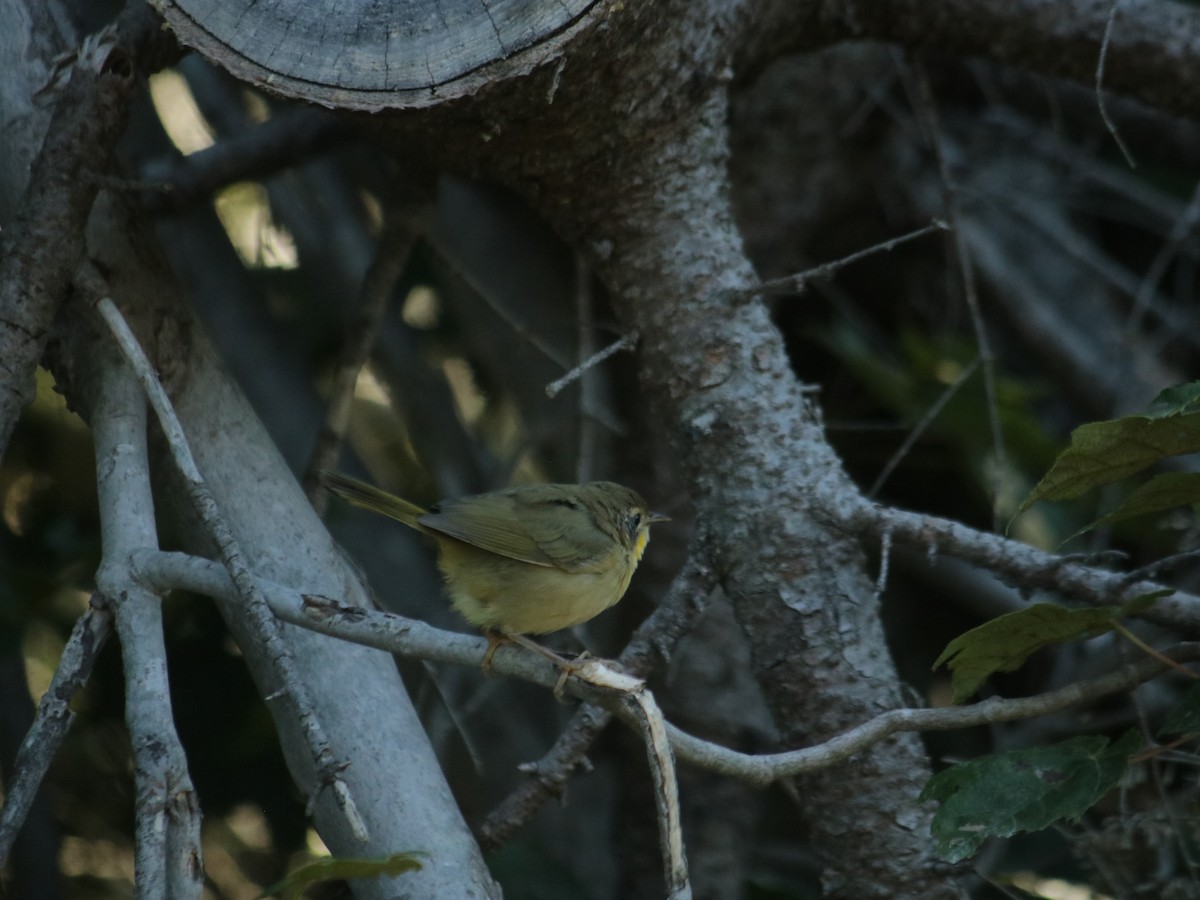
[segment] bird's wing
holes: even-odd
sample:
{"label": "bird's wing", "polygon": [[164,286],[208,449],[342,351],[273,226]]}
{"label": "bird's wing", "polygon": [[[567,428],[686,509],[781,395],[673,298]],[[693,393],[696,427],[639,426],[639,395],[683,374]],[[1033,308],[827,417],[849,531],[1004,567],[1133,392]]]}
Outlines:
{"label": "bird's wing", "polygon": [[539,490],[554,486],[534,485],[491,494],[441,502],[419,518],[420,524],[430,530],[459,540],[504,557],[536,565],[558,568],[571,573],[601,571],[612,548],[612,541],[597,529],[588,510],[578,502],[557,497],[552,491]]}

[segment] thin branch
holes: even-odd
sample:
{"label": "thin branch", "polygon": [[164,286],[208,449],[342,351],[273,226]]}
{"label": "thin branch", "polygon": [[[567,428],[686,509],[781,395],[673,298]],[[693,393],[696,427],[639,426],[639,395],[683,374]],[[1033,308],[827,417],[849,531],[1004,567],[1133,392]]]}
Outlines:
{"label": "thin branch", "polygon": [[377,242],[374,258],[363,280],[357,312],[344,341],[324,421],[318,433],[303,481],[306,496],[319,514],[323,514],[328,501],[328,492],[320,489],[319,472],[334,468],[348,427],[356,382],[369,357],[384,315],[419,234],[425,204],[418,203],[400,205],[388,210],[383,229]]}
{"label": "thin branch", "polygon": [[[595,353],[594,295],[591,270],[581,252],[575,251],[574,262],[577,339],[577,356],[580,361],[579,423],[579,445],[576,468],[576,481],[583,483],[593,479],[597,432],[596,423],[586,411],[598,407],[598,394],[595,374],[585,364]],[[557,395],[547,386],[547,394],[552,399]]]}
{"label": "thin branch", "polygon": [[[886,507],[855,498],[850,504],[841,497],[828,500],[824,505],[848,531],[879,536],[886,530],[891,532],[895,541],[924,548],[931,554],[945,553],[994,572],[1007,582],[1025,589],[1045,589],[1058,591],[1068,597],[1092,604],[1117,605],[1140,595],[1171,588],[1148,580],[1129,582],[1125,574],[1095,568],[999,535],[982,532],[948,519]],[[1144,618],[1174,627],[1200,632],[1200,597],[1181,591],[1158,599],[1154,606],[1140,615]]]}
{"label": "thin branch", "polygon": [[889,459],[865,495],[873,499],[900,462],[940,414],[947,404],[967,380],[974,374],[980,363],[980,357],[976,357],[960,374],[956,380],[946,388]]}
{"label": "thin branch", "polygon": [[892,538],[890,530],[885,530],[880,537],[880,557],[879,570],[875,585],[875,594],[878,599],[886,591],[889,577],[892,546]]}
{"label": "thin branch", "polygon": [[[1027,698],[992,698],[969,706],[931,709],[895,709],[881,714],[823,743],[800,750],[755,756],[734,751],[693,737],[668,724],[672,745],[679,760],[754,784],[764,786],[778,779],[821,770],[846,760],[896,733],[952,730],[1053,714],[1077,705],[1131,689],[1168,669],[1157,659],[1147,658],[1105,675]],[[1200,643],[1179,644],[1166,653],[1176,663],[1200,660]]]}
{"label": "thin branch", "polygon": [[1133,335],[1140,329],[1146,314],[1153,307],[1160,283],[1171,263],[1182,248],[1184,241],[1200,219],[1200,183],[1198,183],[1184,209],[1175,219],[1165,242],[1147,268],[1139,284],[1126,328],[1128,334]]}
{"label": "thin branch", "polygon": [[41,698],[35,718],[17,754],[13,768],[13,778],[7,786],[0,815],[0,868],[5,864],[51,761],[65,738],[75,715],[70,706],[72,698],[89,680],[97,658],[113,631],[114,616],[111,608],[98,594],[93,594],[87,610],[75,622],[49,686]]}
{"label": "thin branch", "polygon": [[109,186],[119,190],[132,190],[142,194],[142,206],[149,212],[180,211],[210,200],[215,191],[239,181],[261,179],[290,166],[294,166],[333,147],[346,138],[348,131],[345,124],[330,112],[311,108],[284,109],[257,127],[221,140],[210,147],[169,163],[154,160],[143,173],[143,180],[118,182]]}
{"label": "thin branch", "polygon": [[181,425],[149,360],[111,299],[103,298],[97,307],[141,383],[166,437],[176,466],[186,482],[188,495],[196,512],[216,542],[222,560],[247,611],[247,618],[256,636],[275,665],[281,688],[279,695],[292,707],[303,730],[316,770],[316,785],[309,799],[310,808],[324,787],[332,788],[337,803],[356,837],[364,843],[369,839],[366,827],[346,784],[339,775],[342,765],[335,757],[311,702],[306,685],[295,670],[291,650],[262,594],[231,529],[221,513],[193,458]]}
{"label": "thin branch", "polygon": [[639,334],[635,331],[626,335],[592,355],[573,368],[562,377],[547,385],[546,390],[547,396],[553,399],[564,389],[576,380],[582,377],[584,373],[622,350],[633,349],[639,339]]}
{"label": "thin branch", "polygon": [[1130,151],[1121,136],[1107,109],[1103,84],[1105,68],[1110,45],[1111,45],[1116,16],[1120,0],[1112,0],[1108,17],[1105,27],[1095,73],[1095,89],[1097,105],[1104,123],[1127,162],[1130,168],[1136,168],[1136,163]]}
{"label": "thin branch", "polygon": [[[813,747],[765,755],[744,754],[695,737],[667,724],[668,734],[677,759],[757,785],[835,765],[899,732],[949,730],[1047,715],[1135,687],[1169,668],[1157,659],[1149,657],[1097,678],[1027,698],[993,698],[966,707],[890,710]],[[475,667],[487,644],[482,638],[444,631],[395,614],[346,606],[331,599],[306,595],[292,588],[260,582],[273,610],[285,621],[391,653]],[[142,576],[159,589],[171,585],[210,595],[229,596],[233,592],[226,572],[210,561],[180,554],[138,554],[133,563]],[[555,665],[539,656],[510,646],[500,648],[493,660],[493,670],[553,689],[561,676]],[[591,703],[600,703],[623,720],[635,724],[623,701],[628,691],[605,688],[572,676],[566,683],[565,692]],[[1184,643],[1164,652],[1176,664],[1200,660],[1200,643]]]}
{"label": "thin branch", "polygon": [[999,514],[1000,482],[1006,468],[1006,457],[999,415],[999,406],[995,382],[995,360],[981,310],[973,266],[961,226],[962,219],[959,208],[958,190],[949,166],[937,108],[924,66],[918,63],[912,67],[914,86],[913,98],[917,111],[924,120],[930,148],[934,155],[942,182],[945,208],[951,225],[951,238],[955,259],[959,267],[965,299],[983,368],[984,386],[996,464],[992,474],[993,529],[999,531]]}
{"label": "thin branch", "polygon": [[548,359],[564,369],[568,368],[569,360],[506,305],[499,298],[496,291],[469,272],[466,267],[459,264],[455,256],[444,242],[439,240],[435,230],[427,234],[427,239],[438,253],[454,267],[455,274],[485,303],[504,321],[518,338],[527,343]]}
{"label": "thin branch", "polygon": [[1159,559],[1126,573],[1122,578],[1122,585],[1127,586],[1158,577],[1163,573],[1189,562],[1195,562],[1200,556],[1200,547],[1167,556]]}
{"label": "thin branch", "polygon": [[645,743],[656,805],[665,880],[668,900],[689,900],[692,896],[682,836],[681,819],[673,755],[670,746],[662,713],[650,692],[642,689],[630,693],[624,700],[624,708],[636,723]]}
{"label": "thin branch", "polygon": [[828,280],[841,269],[876,254],[890,251],[906,243],[936,232],[949,230],[950,226],[943,220],[935,219],[928,225],[857,251],[839,259],[824,263],[802,272],[765,281],[757,285],[729,292],[725,294],[732,303],[746,302],[755,298],[774,294],[803,292],[813,280]]}

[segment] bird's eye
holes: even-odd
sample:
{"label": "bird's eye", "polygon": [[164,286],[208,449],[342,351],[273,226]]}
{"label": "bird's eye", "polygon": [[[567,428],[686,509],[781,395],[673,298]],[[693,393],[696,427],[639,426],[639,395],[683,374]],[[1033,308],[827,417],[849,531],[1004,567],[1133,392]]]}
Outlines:
{"label": "bird's eye", "polygon": [[635,508],[627,511],[627,518],[630,534],[636,534],[642,525],[643,519],[642,511]]}

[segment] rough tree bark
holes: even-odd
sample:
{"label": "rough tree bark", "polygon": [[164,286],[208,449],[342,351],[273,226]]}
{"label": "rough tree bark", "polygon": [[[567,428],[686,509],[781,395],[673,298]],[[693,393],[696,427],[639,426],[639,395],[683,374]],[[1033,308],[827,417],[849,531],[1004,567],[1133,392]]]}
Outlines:
{"label": "rough tree bark", "polygon": [[[244,606],[229,603],[222,611],[274,713],[294,779],[312,803],[312,814],[325,841],[343,856],[384,855],[436,844],[439,854],[400,882],[389,879],[368,880],[356,888],[360,896],[393,896],[398,888],[417,896],[491,897],[499,895],[447,786],[389,655],[287,626],[286,637],[338,759],[351,764],[341,773],[372,836],[367,845],[356,839],[325,784],[320,784],[296,717],[280,699],[280,685],[274,665],[248,628]],[[192,317],[177,303],[181,290],[164,269],[145,218],[123,200],[101,193],[99,203],[88,202],[86,244],[83,221],[59,224],[79,241],[79,250],[105,276],[167,384],[205,478],[260,577],[308,587],[315,594],[356,598],[360,605],[371,605],[238,388],[231,382]],[[0,173],[6,198],[19,197],[28,171],[14,160],[34,158],[40,131],[27,125],[28,98],[45,83],[53,46],[72,37],[57,32],[58,24],[71,21],[68,8],[37,2],[16,19],[9,46],[19,53],[31,46],[29,64],[3,67],[10,79],[20,77],[24,84],[2,92],[14,102],[0,110],[0,117],[28,142],[10,148],[9,162]],[[111,338],[82,299],[76,298],[58,319],[49,364],[84,418],[99,414],[89,368],[97,356],[111,360]],[[166,474],[168,500],[159,510],[196,553],[212,553],[212,540],[189,509],[183,488]],[[46,322],[54,317],[76,266],[73,253],[52,261],[66,273],[67,283],[26,300]],[[93,154],[77,154],[53,175],[60,183],[96,185]],[[88,108],[74,105],[76,90],[61,96],[77,113]],[[11,221],[12,207],[0,208],[0,221]],[[157,882],[140,879],[140,897]],[[158,445],[161,471],[171,472]],[[32,366],[23,364],[22,378],[32,378]],[[89,72],[75,72],[74,81],[91,77]]]}
{"label": "rough tree bark", "polygon": [[[565,52],[560,69],[548,64],[519,82],[500,83],[472,102],[434,113],[441,160],[452,145],[458,166],[514,186],[588,256],[613,293],[626,325],[640,332],[642,372],[648,394],[671,424],[713,561],[751,643],[756,674],[789,746],[820,740],[899,702],[899,683],[884,642],[874,592],[857,542],[821,523],[813,507],[814,486],[832,479],[851,489],[822,435],[819,414],[792,374],[778,333],[760,303],[731,303],[726,293],[756,282],[730,210],[728,176],[728,89],[739,8],[700,4],[663,4],[652,8],[592,11],[593,27]],[[928,857],[928,816],[912,802],[930,772],[917,738],[908,736],[863,755],[841,778],[823,778],[809,794],[808,825],[824,853],[825,885],[830,897],[932,897],[959,893],[952,879]],[[396,126],[411,151],[412,119],[399,119]]]}
{"label": "rough tree bark", "polygon": [[[728,114],[730,85],[786,51],[866,38],[988,56],[1054,74],[1090,79],[1110,3],[958,2],[941,4],[829,2],[492,4],[490,16],[469,4],[432,25],[437,39],[426,39],[421,14],[399,27],[347,3],[320,40],[309,41],[323,17],[312,4],[274,4],[252,29],[231,4],[158,3],[181,37],[238,75],[292,96],[352,111],[389,109],[358,124],[399,151],[513,187],[587,257],[611,292],[625,327],[637,331],[644,391],[671,430],[698,515],[702,539],[751,647],[756,676],[787,746],[811,744],[900,703],[899,681],[887,649],[861,545],[836,524],[863,502],[824,437],[820,409],[794,375],[778,332],[761,303],[733,296],[756,281],[730,207]],[[928,815],[914,800],[930,769],[918,739],[909,735],[880,745],[805,786],[807,825],[823,855],[823,883],[829,898],[957,896],[960,886],[929,854]],[[180,385],[180,408],[218,435],[204,446],[220,498],[250,523],[262,507],[296,510],[303,504],[275,478],[281,466],[273,459],[261,469],[240,457],[236,443],[264,444],[237,407],[237,400],[213,371],[201,342],[173,345],[194,371]],[[1195,113],[1198,18],[1194,10],[1128,0],[1121,11],[1134,25],[1113,33],[1108,84],[1170,111]],[[300,539],[289,527],[260,528],[252,536],[270,577],[293,584],[308,578],[272,555]],[[325,642],[307,635],[296,639],[315,653]],[[416,724],[398,715],[396,741]],[[445,38],[462,28],[464,48]],[[478,860],[464,848],[472,875]]]}

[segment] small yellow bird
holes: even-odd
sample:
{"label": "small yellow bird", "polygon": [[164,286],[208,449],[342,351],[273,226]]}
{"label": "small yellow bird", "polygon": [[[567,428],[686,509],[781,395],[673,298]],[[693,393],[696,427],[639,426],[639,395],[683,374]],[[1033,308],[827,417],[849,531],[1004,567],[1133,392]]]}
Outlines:
{"label": "small yellow bird", "polygon": [[[394,518],[434,539],[439,549],[439,562],[453,607],[469,622],[487,632],[499,634],[544,653],[550,652],[519,636],[552,632],[585,622],[617,603],[623,596],[648,542],[650,525],[669,518],[652,512],[636,492],[613,482],[521,485],[489,493],[438,502],[428,510],[360,481],[336,473],[324,472],[321,479],[328,489],[354,505]],[[497,643],[489,633],[492,644],[484,661],[486,668]]]}

